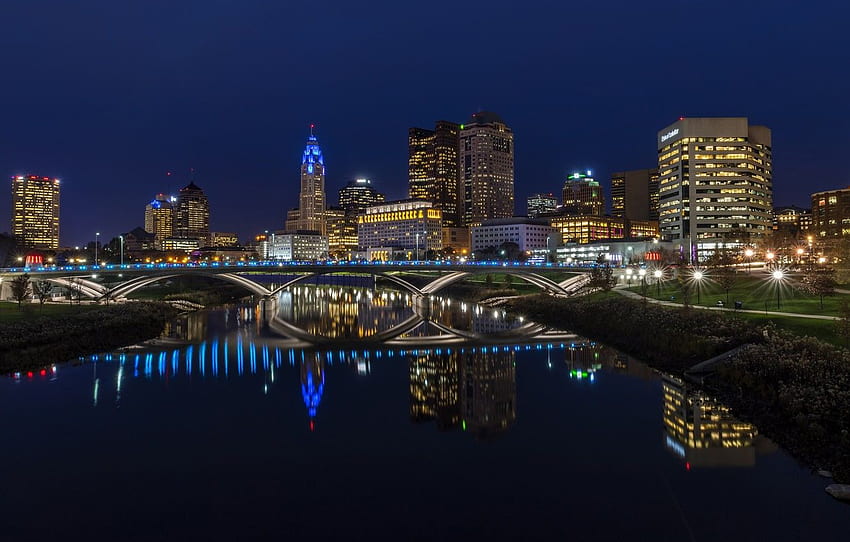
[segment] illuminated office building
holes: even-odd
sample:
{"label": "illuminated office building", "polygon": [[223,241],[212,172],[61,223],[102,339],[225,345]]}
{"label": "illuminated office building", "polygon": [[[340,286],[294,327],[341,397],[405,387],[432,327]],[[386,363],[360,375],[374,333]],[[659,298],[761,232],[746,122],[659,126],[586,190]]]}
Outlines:
{"label": "illuminated office building", "polygon": [[683,118],[658,132],[657,137],[659,182],[659,215],[661,234],[682,245],[690,256],[690,261],[699,261],[719,246],[728,245],[736,239],[757,238],[765,235],[772,226],[772,167],[771,130],[762,126],[749,126],[747,118]]}
{"label": "illuminated office building", "polygon": [[562,205],[560,210],[561,214],[576,215],[595,215],[600,216],[604,214],[605,207],[603,191],[598,181],[593,178],[589,169],[586,174],[576,173],[569,175],[562,189]]}
{"label": "illuminated office building", "polygon": [[286,226],[287,231],[308,230],[315,231],[325,235],[327,231],[325,216],[326,204],[325,181],[325,166],[322,152],[316,137],[312,134],[313,126],[302,157],[300,180],[300,192],[298,209],[289,213],[287,217]]}
{"label": "illuminated office building", "polygon": [[666,447],[690,465],[705,467],[728,466],[751,466],[755,464],[756,451],[755,442],[758,432],[755,426],[735,419],[728,407],[705,395],[702,391],[688,388],[684,382],[671,376],[662,375],[664,439]]}
{"label": "illuminated office building", "polygon": [[357,179],[349,182],[338,191],[339,201],[339,206],[346,211],[358,213],[362,212],[369,206],[378,204],[385,201],[385,196],[373,188],[369,179]]}
{"label": "illuminated office building", "polygon": [[481,112],[473,114],[467,124],[460,126],[460,149],[459,153],[461,220],[463,225],[477,224],[484,220],[496,218],[507,218],[514,215],[514,139],[512,131],[497,114],[490,112]]}
{"label": "illuminated office building", "polygon": [[326,217],[328,237],[328,248],[329,254],[332,258],[341,259],[351,259],[358,247],[357,224],[357,214],[347,211],[341,207],[329,207],[326,211]]}
{"label": "illuminated office building", "polygon": [[516,420],[516,374],[514,352],[471,353],[461,354],[461,405],[462,427],[482,439],[494,437],[510,428]]}
{"label": "illuminated office building", "polygon": [[850,188],[813,193],[811,197],[812,205],[812,233],[822,240],[835,239],[850,236]]}
{"label": "illuminated office building", "polygon": [[[548,247],[554,235],[559,233],[557,229],[552,227],[546,219],[534,219],[517,217],[513,218],[486,220],[479,225],[471,227],[471,250],[475,252],[490,248],[498,247],[504,243],[515,243],[521,252],[531,251],[537,249],[544,249]],[[555,245],[560,244],[560,236]]]}
{"label": "illuminated office building", "polygon": [[434,130],[419,128],[410,128],[408,136],[408,165],[409,197],[413,199],[422,199],[433,202],[434,206],[442,211],[445,226],[451,227],[460,226],[459,211],[459,176],[458,169],[459,125],[448,121],[438,121]]}
{"label": "illuminated office building", "polygon": [[208,199],[201,188],[191,182],[187,186],[179,190],[174,211],[174,237],[186,239],[197,239],[202,247],[209,242],[210,229],[209,225],[210,213]]}
{"label": "illuminated office building", "polygon": [[286,261],[313,261],[326,259],[328,255],[328,238],[312,230],[303,230],[298,232],[278,231],[269,235],[268,242],[268,259]]}
{"label": "illuminated office building", "polygon": [[537,193],[532,195],[527,198],[527,214],[529,218],[535,218],[541,215],[555,212],[558,205],[557,197],[550,193],[548,194]]}
{"label": "illuminated office building", "polygon": [[631,220],[658,220],[659,190],[659,177],[657,169],[641,169],[614,173],[611,177],[611,215],[618,218],[625,218]]}
{"label": "illuminated office building", "polygon": [[150,202],[145,206],[144,225],[145,231],[154,235],[154,245],[157,250],[162,250],[161,244],[163,240],[174,236],[174,215],[173,202],[174,198],[170,198],[165,195],[160,193]]}
{"label": "illuminated office building", "polygon": [[390,247],[405,250],[412,256],[416,255],[420,258],[426,257],[429,251],[437,251],[442,249],[442,214],[440,209],[434,208],[431,202],[413,199],[386,203],[368,207],[364,214],[358,215],[358,244],[362,250],[377,247]]}
{"label": "illuminated office building", "polygon": [[813,217],[812,210],[793,206],[787,206],[774,208],[773,213],[773,231],[783,231],[793,236],[797,236],[810,230],[813,224]]}
{"label": "illuminated office building", "polygon": [[650,221],[627,220],[620,218],[596,216],[555,216],[550,219],[551,226],[559,232],[564,243],[588,243],[601,240],[626,239],[657,238],[659,233],[658,228],[658,222]]}
{"label": "illuminated office building", "polygon": [[20,247],[51,249],[58,249],[59,243],[60,180],[28,175],[12,177],[12,209],[11,234]]}
{"label": "illuminated office building", "polygon": [[431,353],[411,356],[409,362],[409,390],[410,404],[409,409],[411,421],[418,423],[435,421],[438,429],[444,431],[459,428],[461,423],[460,353],[455,352],[444,354]]}

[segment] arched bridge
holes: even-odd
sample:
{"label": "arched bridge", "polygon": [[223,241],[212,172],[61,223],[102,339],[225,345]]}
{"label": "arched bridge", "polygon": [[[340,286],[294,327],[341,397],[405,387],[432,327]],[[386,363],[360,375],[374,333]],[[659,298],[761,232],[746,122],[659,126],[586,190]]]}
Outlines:
{"label": "arched bridge", "polygon": [[[270,297],[293,285],[321,275],[342,274],[362,274],[380,276],[416,296],[429,296],[465,278],[476,275],[498,273],[518,277],[553,295],[567,296],[573,293],[578,282],[576,276],[557,282],[545,276],[546,271],[570,271],[569,267],[557,264],[543,264],[488,262],[465,263],[433,262],[261,262],[240,262],[236,264],[205,263],[193,264],[134,264],[118,265],[10,268],[0,269],[0,278],[11,278],[26,272],[35,280],[46,280],[62,286],[76,288],[82,295],[96,299],[116,299],[125,297],[136,290],[162,280],[188,275],[213,277],[242,287],[253,295]],[[297,275],[272,290],[257,278],[251,276],[264,274]],[[411,272],[433,274],[432,279],[423,286],[417,286],[398,275]]]}

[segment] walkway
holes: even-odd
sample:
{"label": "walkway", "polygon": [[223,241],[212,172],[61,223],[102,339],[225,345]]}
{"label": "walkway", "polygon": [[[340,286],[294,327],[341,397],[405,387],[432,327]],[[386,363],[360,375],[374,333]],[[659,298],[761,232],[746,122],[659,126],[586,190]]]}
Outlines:
{"label": "walkway", "polygon": [[[733,309],[721,307],[690,305],[694,308],[704,310],[709,310],[729,312],[730,311],[745,313],[802,318],[833,321],[838,319],[838,317],[832,316],[795,313],[746,309]],[[623,286],[616,286],[613,291],[630,298],[641,300],[645,299],[640,294],[628,290]],[[682,303],[676,303],[668,301],[662,301],[646,297],[647,302],[673,307],[682,307]]]}

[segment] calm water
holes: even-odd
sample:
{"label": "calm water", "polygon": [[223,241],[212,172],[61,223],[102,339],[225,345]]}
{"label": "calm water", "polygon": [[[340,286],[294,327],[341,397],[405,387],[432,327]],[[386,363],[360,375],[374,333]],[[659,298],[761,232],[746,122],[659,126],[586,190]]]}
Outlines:
{"label": "calm water", "polygon": [[[0,381],[0,403],[4,424],[0,460],[5,467],[0,492],[0,540],[242,540],[251,538],[377,540],[838,540],[850,529],[850,508],[830,499],[823,490],[828,481],[808,473],[749,424],[738,422],[724,406],[603,346],[579,339],[563,344],[364,349],[291,349],[263,326],[257,309],[242,307],[195,314],[172,325],[159,345],[125,351]],[[300,326],[328,336],[347,338],[371,334],[405,319],[409,309],[403,295],[352,289],[303,288],[281,303],[281,314]],[[497,332],[520,324],[497,313],[470,305],[439,303],[443,311],[435,318],[450,328]],[[412,337],[446,332],[423,325],[404,336]]]}

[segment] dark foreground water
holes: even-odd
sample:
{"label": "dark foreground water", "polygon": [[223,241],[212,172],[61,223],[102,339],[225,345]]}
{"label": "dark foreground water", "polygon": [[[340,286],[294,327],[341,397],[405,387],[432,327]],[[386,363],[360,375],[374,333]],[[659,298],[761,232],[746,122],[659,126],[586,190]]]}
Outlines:
{"label": "dark foreground water", "polygon": [[289,350],[261,332],[249,310],[211,311],[183,324],[185,335],[204,339],[198,342],[140,349],[0,381],[1,430],[0,540],[541,540],[844,540],[850,530],[850,509],[825,495],[826,480],[808,472],[751,426],[734,419],[727,409],[671,378],[662,378],[635,361],[586,340],[561,345],[331,351]]}

